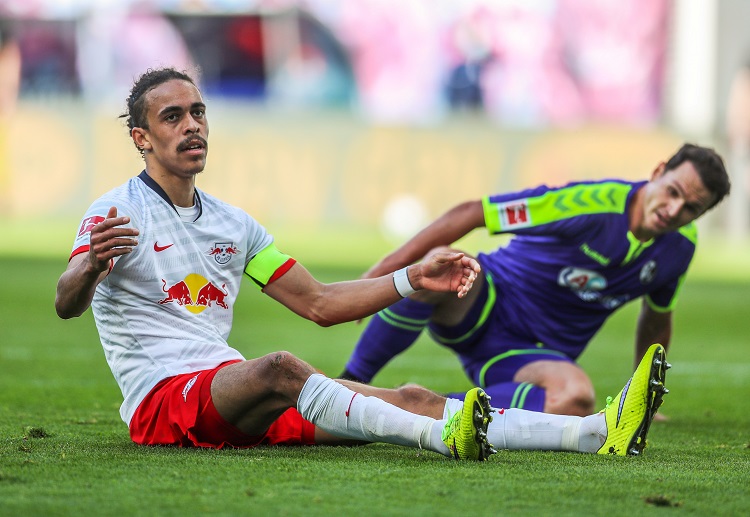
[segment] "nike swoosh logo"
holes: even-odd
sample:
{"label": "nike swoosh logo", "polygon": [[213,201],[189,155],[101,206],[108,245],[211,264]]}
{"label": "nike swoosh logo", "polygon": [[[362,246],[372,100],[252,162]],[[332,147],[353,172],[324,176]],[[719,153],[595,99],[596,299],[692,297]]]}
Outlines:
{"label": "nike swoosh logo", "polygon": [[622,391],[622,395],[619,402],[616,423],[615,427],[619,427],[619,424],[624,406],[624,403],[628,393],[629,387],[632,381],[632,377],[631,377]]}
{"label": "nike swoosh logo", "polygon": [[160,252],[165,250],[173,246],[173,243],[165,246],[160,246],[159,247],[158,242],[155,242],[153,248],[155,252]]}

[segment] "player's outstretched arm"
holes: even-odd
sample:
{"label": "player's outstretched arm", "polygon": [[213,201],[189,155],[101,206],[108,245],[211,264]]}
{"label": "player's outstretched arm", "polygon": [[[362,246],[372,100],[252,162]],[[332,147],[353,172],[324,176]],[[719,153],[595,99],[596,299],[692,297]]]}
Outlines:
{"label": "player's outstretched arm", "polygon": [[473,200],[458,204],[436,219],[399,248],[382,259],[365,273],[361,278],[373,278],[382,276],[413,263],[426,255],[431,249],[441,246],[449,246],[475,229],[485,225],[483,208],[481,200]]}
{"label": "player's outstretched arm", "polygon": [[[344,322],[357,320],[373,314],[401,299],[400,295],[395,286],[393,272],[377,278],[365,279],[325,284],[319,282],[298,262],[280,278],[265,287],[264,292],[296,313],[322,326],[328,326]],[[461,253],[444,251],[432,252],[420,262],[407,267],[408,282],[416,290],[426,289],[442,292],[455,292],[459,298],[468,293],[481,269],[476,260]]]}
{"label": "player's outstretched arm", "polygon": [[117,207],[111,207],[104,221],[93,227],[91,231],[89,252],[74,256],[69,262],[66,270],[61,276],[57,285],[55,304],[56,311],[59,317],[66,319],[79,316],[85,312],[90,305],[97,285],[108,274],[110,261],[116,257],[130,253],[137,242],[138,229],[122,227],[130,221],[129,217],[117,217]]}
{"label": "player's outstretched arm", "polygon": [[644,297],[641,308],[638,318],[635,339],[635,352],[634,361],[637,366],[646,351],[653,343],[660,343],[668,351],[671,338],[672,330],[672,312],[657,312],[650,306]]}

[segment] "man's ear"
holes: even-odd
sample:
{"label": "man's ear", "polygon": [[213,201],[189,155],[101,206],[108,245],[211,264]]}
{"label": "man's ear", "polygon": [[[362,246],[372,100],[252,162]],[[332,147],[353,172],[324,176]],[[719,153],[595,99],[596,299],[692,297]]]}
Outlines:
{"label": "man's ear", "polygon": [[135,144],[139,149],[146,150],[151,150],[152,147],[146,131],[142,128],[138,127],[134,127],[131,131],[131,136]]}
{"label": "man's ear", "polygon": [[653,171],[651,176],[651,180],[655,180],[662,176],[666,170],[666,163],[661,161]]}

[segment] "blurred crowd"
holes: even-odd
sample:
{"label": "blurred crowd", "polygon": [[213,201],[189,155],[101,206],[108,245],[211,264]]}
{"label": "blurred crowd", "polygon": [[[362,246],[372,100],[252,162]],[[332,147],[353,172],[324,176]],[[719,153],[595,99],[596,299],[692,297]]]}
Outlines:
{"label": "blurred crowd", "polygon": [[454,111],[480,113],[510,127],[555,127],[597,122],[642,126],[656,125],[664,113],[662,100],[671,9],[670,0],[591,1],[587,0],[359,0],[139,0],[0,0],[0,40],[12,55],[0,54],[6,63],[18,59],[18,90],[21,97],[77,96],[97,102],[122,100],[133,77],[151,66],[170,65],[197,73],[205,94],[215,97],[230,97],[278,105],[355,108],[371,120],[388,123],[428,123]]}

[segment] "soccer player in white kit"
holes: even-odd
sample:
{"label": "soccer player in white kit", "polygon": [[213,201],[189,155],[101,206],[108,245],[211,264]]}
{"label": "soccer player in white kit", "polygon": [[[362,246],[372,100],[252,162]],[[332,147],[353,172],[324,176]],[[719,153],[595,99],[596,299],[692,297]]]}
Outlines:
{"label": "soccer player in white kit", "polygon": [[188,75],[169,68],[147,71],[133,85],[125,114],[132,139],[147,165],[141,174],[96,200],[86,212],[78,232],[68,266],[58,282],[55,308],[62,319],[82,315],[91,305],[106,358],[124,397],[120,413],[135,444],[207,447],[251,447],[260,444],[338,444],[376,441],[426,449],[459,459],[483,460],[495,452],[489,440],[504,448],[560,449],[624,454],[645,443],[645,433],[661,398],[652,381],[663,384],[665,365],[663,349],[655,348],[621,394],[617,423],[604,413],[582,418],[519,411],[495,412],[494,426],[488,398],[480,388],[471,389],[464,401],[448,400],[416,385],[390,390],[325,377],[287,351],[247,360],[228,344],[234,305],[243,275],[248,277],[265,293],[299,315],[325,326],[369,316],[422,288],[465,296],[481,268],[475,260],[460,253],[436,252],[418,263],[378,278],[328,284],[320,283],[300,264],[277,249],[271,235],[248,214],[195,188],[195,176],[205,168],[208,148],[207,111],[198,87]]}

